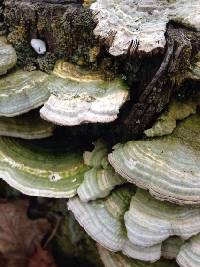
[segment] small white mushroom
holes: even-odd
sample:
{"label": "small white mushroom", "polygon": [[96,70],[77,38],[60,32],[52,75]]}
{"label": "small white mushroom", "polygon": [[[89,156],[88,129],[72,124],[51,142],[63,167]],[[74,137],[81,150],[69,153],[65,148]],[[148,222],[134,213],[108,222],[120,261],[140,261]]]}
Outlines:
{"label": "small white mushroom", "polygon": [[33,49],[34,49],[37,54],[41,54],[42,55],[46,53],[46,45],[44,41],[39,39],[32,39],[31,41],[31,45]]}

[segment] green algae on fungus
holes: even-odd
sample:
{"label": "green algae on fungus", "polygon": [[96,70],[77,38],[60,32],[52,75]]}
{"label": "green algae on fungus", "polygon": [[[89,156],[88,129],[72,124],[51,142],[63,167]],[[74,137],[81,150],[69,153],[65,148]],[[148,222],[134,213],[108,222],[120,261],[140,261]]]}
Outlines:
{"label": "green algae on fungus", "polygon": [[0,135],[5,136],[16,137],[24,139],[39,139],[49,137],[53,135],[53,133],[55,126],[52,124],[43,120],[40,118],[38,110],[35,110],[28,113],[18,116],[9,118],[7,117],[0,117]]}
{"label": "green algae on fungus", "polygon": [[8,70],[9,70],[15,66],[17,61],[17,56],[15,51],[12,45],[8,44],[6,38],[4,37],[0,37],[0,75],[6,74]]}
{"label": "green algae on fungus", "polygon": [[64,198],[73,197],[76,193],[78,187],[82,181],[84,172],[88,170],[88,167],[84,165],[82,157],[82,151],[78,151],[69,145],[64,149],[59,147],[59,145],[55,144],[50,140],[46,140],[47,144],[43,141],[30,141],[19,139],[4,137],[0,137],[0,177],[10,185],[26,195],[47,197]]}
{"label": "green algae on fungus", "polygon": [[200,129],[200,115],[194,115],[180,123],[171,135],[152,139],[153,140],[131,141],[124,144],[120,144],[114,147],[114,151],[109,156],[109,161],[114,168],[119,174],[130,182],[135,184],[139,187],[146,189],[154,196],[159,199],[174,202],[178,204],[200,204],[200,137],[199,133]]}
{"label": "green algae on fungus", "polygon": [[40,111],[41,117],[58,125],[71,126],[87,123],[106,123],[114,121],[116,119],[120,109],[124,103],[128,100],[129,93],[128,88],[121,79],[118,79],[106,81],[102,79],[102,75],[99,73],[87,71],[83,71],[80,67],[69,63],[60,61],[55,67],[54,73],[49,79],[49,91],[51,92],[51,96]]}
{"label": "green algae on fungus", "polygon": [[11,117],[19,115],[25,113],[42,105],[47,100],[49,96],[48,86],[48,75],[40,71],[34,71],[30,72],[21,70],[17,70],[17,71],[0,78],[0,116]]}
{"label": "green algae on fungus", "polygon": [[151,137],[160,136],[171,134],[176,127],[176,123],[178,120],[182,120],[188,117],[192,114],[196,114],[197,104],[195,101],[193,101],[179,102],[175,100],[173,100],[169,105],[168,110],[165,112],[160,116],[152,127],[152,128],[145,130],[144,132],[147,137]]}

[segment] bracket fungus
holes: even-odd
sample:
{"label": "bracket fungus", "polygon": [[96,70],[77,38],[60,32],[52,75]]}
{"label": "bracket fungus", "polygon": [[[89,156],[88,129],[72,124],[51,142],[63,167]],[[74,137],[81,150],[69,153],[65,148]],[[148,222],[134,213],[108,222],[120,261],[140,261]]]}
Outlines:
{"label": "bracket fungus", "polygon": [[131,196],[134,192],[133,188],[129,186],[124,186],[114,190],[109,197],[103,200],[92,201],[87,203],[82,202],[78,197],[73,198],[68,201],[68,209],[72,211],[75,217],[80,224],[91,237],[101,245],[110,250],[115,252],[122,251],[126,255],[130,257],[146,261],[155,261],[161,258],[161,244],[156,244],[155,246],[147,247],[146,248],[135,245],[128,240],[124,223],[123,217],[125,212],[128,208]]}
{"label": "bracket fungus", "polygon": [[59,148],[58,144],[55,145],[52,140],[46,140],[47,144],[43,141],[31,141],[13,138],[4,137],[0,137],[0,177],[13,187],[27,195],[36,196],[62,198],[66,198],[74,196],[78,187],[82,181],[84,172],[89,168],[83,164],[81,151],[70,150],[69,143],[67,148],[63,149]]}
{"label": "bracket fungus", "polygon": [[9,70],[15,66],[17,61],[17,56],[15,51],[12,45],[8,44],[6,38],[4,37],[0,37],[0,75],[6,74],[8,70]]}
{"label": "bracket fungus", "polygon": [[126,188],[121,188],[114,191],[106,200],[102,200],[86,203],[81,202],[78,197],[73,198],[68,201],[68,209],[71,210],[80,224],[92,238],[105,247],[113,251],[119,251],[121,250],[126,239],[126,232],[122,225],[123,215],[126,210],[131,198],[131,191]]}
{"label": "bracket fungus", "polygon": [[25,139],[40,139],[49,137],[53,135],[53,133],[55,126],[52,124],[43,120],[39,117],[39,115],[38,111],[31,111],[31,112],[18,116],[9,118],[7,117],[0,117],[0,135],[5,136],[15,137]]}
{"label": "bracket fungus", "polygon": [[171,135],[149,140],[136,141],[132,141],[115,146],[114,151],[109,156],[109,161],[116,171],[130,182],[144,189],[148,189],[151,194],[157,198],[162,200],[166,200],[180,204],[200,204],[200,174],[199,170],[200,162],[200,137],[199,133],[200,127],[200,115],[194,115],[179,124]]}
{"label": "bracket fungus", "polygon": [[199,234],[196,236],[191,238],[187,243],[182,246],[176,260],[180,267],[196,267],[200,266],[200,234]]}
{"label": "bracket fungus", "polygon": [[95,143],[94,151],[88,151],[84,152],[84,163],[89,166],[94,167],[87,171],[84,175],[84,179],[77,191],[81,201],[86,202],[99,198],[103,198],[109,195],[111,191],[115,186],[123,184],[126,180],[116,173],[107,160],[108,148],[107,150],[106,144],[100,140]]}
{"label": "bracket fungus", "polygon": [[101,259],[104,264],[105,267],[177,267],[177,265],[175,262],[171,261],[163,260],[163,259],[158,261],[154,263],[140,261],[138,260],[132,259],[120,253],[114,253],[109,251],[103,247],[99,245],[98,246],[98,251],[100,255]]}
{"label": "bracket fungus", "polygon": [[21,70],[18,70],[15,72],[0,78],[0,116],[11,117],[19,115],[27,112],[40,106],[47,100],[49,96],[48,85],[48,75],[40,71],[34,71],[30,72]]}
{"label": "bracket fungus", "polygon": [[66,62],[60,61],[56,64],[54,71],[50,78],[49,89],[51,93],[51,96],[40,111],[42,118],[59,125],[72,126],[84,123],[105,123],[114,121],[117,117],[120,108],[128,99],[128,89],[122,80],[118,79],[110,81],[106,81],[102,79],[102,75],[98,73],[92,73],[81,70],[81,68]]}
{"label": "bracket fungus", "polygon": [[92,151],[85,151],[83,155],[84,161],[84,162],[87,166],[94,167],[101,167],[103,160],[107,157],[108,151],[108,149],[105,142],[101,140],[99,140],[94,143],[93,142],[94,148]]}
{"label": "bracket fungus", "polygon": [[77,192],[80,198],[83,202],[87,202],[91,200],[94,200],[98,198],[103,198],[107,196],[108,196],[112,189],[116,186],[124,183],[125,182],[124,178],[120,177],[112,168],[107,169],[99,168],[92,168],[91,170],[87,171],[84,175],[84,180],[77,190]]}
{"label": "bracket fungus", "polygon": [[[68,258],[77,257],[80,250],[87,256],[87,265],[96,261],[97,251],[95,246],[96,242],[100,256],[105,267],[176,267],[200,267],[200,95],[199,91],[200,73],[200,0],[25,0],[0,0],[0,33],[6,36],[0,37],[0,176],[4,191],[5,182],[26,195],[53,198],[70,198],[67,202],[67,207],[70,212],[63,211],[66,200],[56,202],[39,200],[35,201],[34,208],[40,205],[41,209],[55,210],[55,215],[60,214],[54,228],[60,235],[52,246],[56,246],[55,254],[65,254],[69,250]],[[91,151],[91,142],[103,137],[106,141],[98,140]],[[85,239],[83,229],[89,236]],[[45,217],[49,215],[49,211],[45,210]],[[90,241],[94,248],[95,254],[90,246]],[[82,227],[75,224],[76,219]],[[60,221],[64,224],[58,229]],[[55,231],[46,242],[48,243]],[[65,239],[72,239],[70,243]]]}
{"label": "bracket fungus", "polygon": [[95,35],[99,36],[103,39],[105,39],[110,48],[109,49],[110,54],[117,56],[128,53],[132,54],[136,51],[139,53],[144,53],[157,52],[165,47],[166,42],[165,35],[168,22],[172,20],[194,28],[198,31],[200,31],[199,14],[199,2],[195,0],[188,1],[184,0],[169,1],[165,0],[161,1],[157,0],[135,0],[131,1],[125,0],[114,0],[106,1],[98,0],[91,5],[95,20],[97,21],[97,25],[94,31]]}
{"label": "bracket fungus", "polygon": [[171,236],[179,236],[183,239],[187,239],[199,233],[200,231],[200,208],[197,207],[193,208],[186,206],[179,206],[175,204],[161,201],[157,200],[150,195],[147,191],[139,189],[136,193],[132,198],[129,211],[126,212],[124,216],[125,223],[129,240],[134,244],[142,247],[146,247],[155,245],[162,242],[167,239]]}

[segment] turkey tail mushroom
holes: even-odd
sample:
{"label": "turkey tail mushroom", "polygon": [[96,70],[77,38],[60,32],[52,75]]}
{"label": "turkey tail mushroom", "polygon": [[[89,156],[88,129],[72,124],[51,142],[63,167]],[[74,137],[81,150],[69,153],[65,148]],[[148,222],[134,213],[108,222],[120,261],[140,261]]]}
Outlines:
{"label": "turkey tail mushroom", "polygon": [[157,244],[151,247],[146,247],[146,248],[135,245],[128,240],[124,223],[123,217],[125,212],[128,208],[131,196],[134,192],[134,189],[129,185],[125,185],[120,188],[114,190],[109,197],[103,200],[93,201],[86,203],[82,202],[78,197],[73,198],[68,201],[68,209],[72,211],[75,217],[80,224],[91,237],[97,242],[101,245],[110,250],[115,252],[121,251],[127,256],[146,261],[157,261],[161,256],[161,244]]}
{"label": "turkey tail mushroom", "polygon": [[105,247],[113,251],[119,251],[121,250],[126,239],[126,232],[123,226],[123,215],[126,210],[131,198],[131,191],[127,188],[121,188],[114,191],[107,199],[103,200],[95,201],[87,203],[83,203],[78,197],[76,197],[68,201],[68,209],[72,211],[75,217],[80,224],[91,237],[99,243]]}
{"label": "turkey tail mushroom", "polygon": [[87,202],[99,198],[103,198],[109,195],[112,189],[116,186],[125,183],[125,179],[121,177],[116,173],[107,160],[108,148],[107,150],[106,144],[100,140],[95,143],[95,147],[92,152],[88,151],[84,152],[84,163],[89,166],[92,166],[92,168],[84,174],[84,180],[82,184],[78,188],[77,192],[82,202]]}
{"label": "turkey tail mushroom", "polygon": [[21,70],[17,70],[16,72],[12,73],[0,78],[0,116],[11,117],[19,115],[27,112],[40,106],[44,104],[44,102],[48,99],[49,95],[48,86],[48,75],[40,71],[34,71],[30,72]]}
{"label": "turkey tail mushroom", "polygon": [[51,96],[40,111],[42,118],[59,125],[72,126],[87,123],[106,123],[114,121],[117,117],[120,108],[128,99],[129,92],[127,87],[122,80],[118,79],[106,81],[102,79],[101,75],[98,73],[92,73],[85,71],[83,71],[78,67],[69,63],[64,63],[61,61],[56,64],[54,72],[50,78],[49,89],[51,93]]}
{"label": "turkey tail mushroom", "polygon": [[77,192],[81,200],[81,201],[86,202],[97,199],[98,198],[103,198],[107,196],[108,196],[112,189],[116,186],[124,183],[125,182],[124,178],[120,177],[111,167],[111,169],[95,168],[90,169],[92,170],[87,171],[84,175],[84,180],[82,184],[78,188]]}
{"label": "turkey tail mushroom", "polygon": [[106,143],[102,140],[98,140],[92,145],[94,145],[94,149],[91,151],[85,151],[83,155],[84,161],[84,162],[87,166],[94,167],[100,167],[102,166],[102,162],[105,157],[107,157],[108,153],[108,149]]}
{"label": "turkey tail mushroom", "polygon": [[182,246],[185,242],[184,240],[179,237],[175,236],[173,236],[171,237],[162,243],[162,256],[164,259],[168,259],[171,260],[176,259],[177,255],[178,255],[180,250]]}
{"label": "turkey tail mushroom", "polygon": [[160,260],[154,263],[140,261],[138,260],[132,259],[126,256],[121,253],[114,253],[109,251],[103,247],[99,245],[98,244],[98,249],[101,259],[104,264],[105,267],[178,267],[176,263],[174,261]]}
{"label": "turkey tail mushroom", "polygon": [[200,173],[199,169],[200,165],[200,137],[199,133],[200,129],[200,115],[194,115],[179,124],[171,135],[148,140],[136,141],[132,141],[115,146],[113,152],[109,156],[109,161],[114,168],[116,172],[129,181],[144,189],[148,189],[150,193],[158,199],[165,200],[179,204],[200,204]]}
{"label": "turkey tail mushroom", "polygon": [[192,208],[187,206],[180,206],[170,203],[157,200],[152,197],[147,191],[139,189],[136,193],[132,198],[130,205],[130,209],[126,212],[124,216],[125,224],[127,231],[127,235],[130,241],[134,244],[138,246],[145,247],[152,246],[161,243],[165,240],[172,236],[178,236],[183,239],[187,239],[199,233],[200,231],[200,208],[196,207]]}
{"label": "turkey tail mushroom", "polygon": [[180,267],[196,267],[200,266],[200,234],[198,234],[198,235],[192,238],[187,243],[182,246],[176,260]]}
{"label": "turkey tail mushroom", "polygon": [[0,137],[0,177],[11,186],[27,195],[36,196],[60,198],[64,198],[73,197],[82,181],[84,172],[88,170],[88,167],[84,165],[82,158],[82,152],[70,147],[70,143],[64,150],[61,143],[60,145],[54,143],[51,139],[43,141],[30,141],[4,137]]}

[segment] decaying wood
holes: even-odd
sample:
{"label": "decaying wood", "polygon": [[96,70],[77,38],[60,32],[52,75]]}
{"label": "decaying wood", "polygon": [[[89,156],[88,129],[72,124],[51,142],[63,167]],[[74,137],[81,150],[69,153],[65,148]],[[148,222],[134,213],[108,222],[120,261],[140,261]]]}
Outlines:
{"label": "decaying wood", "polygon": [[151,81],[147,86],[143,88],[143,92],[141,94],[137,103],[133,106],[131,111],[128,115],[124,122],[125,126],[127,127],[129,132],[136,134],[140,133],[148,127],[152,123],[155,118],[164,108],[169,101],[172,95],[176,93],[185,79],[191,63],[194,58],[196,54],[200,49],[200,34],[193,31],[182,28],[170,25],[167,31],[167,45],[164,57],[160,66],[158,70],[155,74]]}
{"label": "decaying wood", "polygon": [[[200,49],[200,33],[193,29],[189,29],[177,24],[169,23],[166,34],[166,47],[156,54],[152,53],[150,55],[134,53],[115,57],[108,54],[103,44],[94,36],[93,31],[95,27],[95,23],[92,18],[91,10],[83,7],[80,0],[48,0],[44,1],[36,0],[6,0],[4,13],[8,31],[8,39],[14,46],[18,55],[18,64],[31,69],[38,68],[42,70],[49,71],[54,65],[57,58],[64,58],[69,61],[92,68],[99,68],[106,73],[111,71],[115,73],[124,75],[131,89],[131,99],[122,109],[118,120],[113,123],[105,125],[96,125],[93,127],[88,127],[88,131],[93,132],[94,138],[101,133],[107,138],[128,139],[138,136],[153,123],[169,102],[172,96],[178,93],[186,77],[187,72],[195,56]],[[32,38],[38,38],[44,40],[47,45],[47,53],[43,56],[36,54],[30,46],[30,42]]]}
{"label": "decaying wood", "polygon": [[[56,59],[65,57],[75,62],[90,63],[89,51],[98,44],[93,34],[94,23],[92,19],[92,15],[90,9],[84,9],[80,4],[81,0],[59,1],[36,1],[28,0],[24,1],[18,0],[5,0],[5,20],[9,30],[8,38],[15,48],[18,54],[18,60],[19,64],[24,65],[30,64],[35,65],[41,69],[47,70],[53,66]],[[30,46],[30,41],[34,38],[44,40],[47,46],[47,53],[42,57],[37,55]]]}

